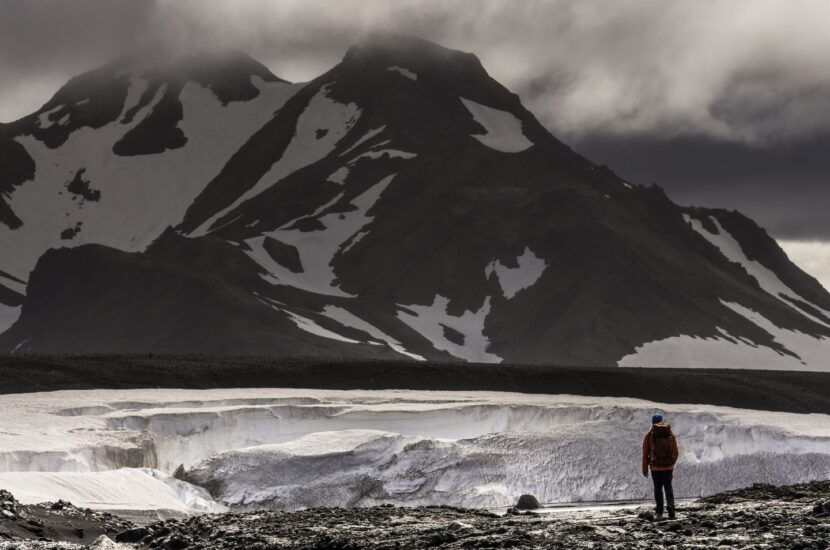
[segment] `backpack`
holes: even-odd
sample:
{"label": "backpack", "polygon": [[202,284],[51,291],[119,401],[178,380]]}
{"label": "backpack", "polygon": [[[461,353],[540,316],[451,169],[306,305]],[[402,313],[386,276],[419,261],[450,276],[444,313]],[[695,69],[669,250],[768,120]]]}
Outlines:
{"label": "backpack", "polygon": [[663,467],[672,466],[674,463],[673,449],[671,440],[672,432],[669,424],[663,422],[653,425],[650,435],[651,441],[650,460],[650,464],[654,466]]}

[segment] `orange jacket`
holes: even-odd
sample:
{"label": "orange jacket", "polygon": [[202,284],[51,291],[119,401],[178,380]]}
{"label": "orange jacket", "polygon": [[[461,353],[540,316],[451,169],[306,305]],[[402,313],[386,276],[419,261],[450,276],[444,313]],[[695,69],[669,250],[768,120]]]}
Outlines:
{"label": "orange jacket", "polygon": [[679,452],[676,438],[673,433],[670,438],[672,449],[672,454],[673,462],[671,466],[662,466],[650,465],[651,439],[651,430],[645,434],[643,442],[642,463],[642,469],[643,475],[647,475],[649,467],[650,467],[652,471],[662,471],[673,470],[675,466],[674,466],[679,456]]}

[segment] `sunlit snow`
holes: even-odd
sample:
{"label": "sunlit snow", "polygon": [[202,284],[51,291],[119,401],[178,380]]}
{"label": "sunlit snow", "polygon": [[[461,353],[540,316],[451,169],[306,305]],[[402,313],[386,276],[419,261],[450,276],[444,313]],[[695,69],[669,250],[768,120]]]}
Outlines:
{"label": "sunlit snow", "polygon": [[[483,333],[486,319],[490,309],[490,299],[489,295],[477,311],[466,311],[460,316],[453,316],[447,312],[449,299],[440,295],[436,295],[431,305],[399,305],[398,318],[429,341],[435,349],[445,351],[454,356],[472,362],[500,363],[502,358],[487,351],[490,341]],[[445,327],[460,333],[463,339],[460,343],[452,341],[447,337]]]}
{"label": "sunlit snow", "polygon": [[541,276],[548,264],[534,254],[529,247],[525,247],[523,254],[516,258],[519,267],[513,268],[505,266],[495,258],[485,269],[485,275],[488,279],[495,273],[504,295],[508,299],[513,298],[518,292],[535,284]]}
{"label": "sunlit snow", "polygon": [[388,71],[396,72],[414,81],[418,80],[417,74],[408,69],[401,67],[397,66],[387,67]]}
{"label": "sunlit snow", "polygon": [[[479,392],[265,389],[185,390],[181,389],[69,391],[0,395],[0,487],[11,489],[24,503],[63,498],[96,509],[166,508],[172,510],[206,510],[220,506],[289,509],[317,506],[364,506],[388,503],[407,505],[438,504],[491,508],[513,504],[521,493],[532,493],[545,502],[600,501],[649,498],[652,483],[640,474],[640,444],[653,412],[662,412],[672,424],[680,442],[681,457],[674,482],[677,497],[694,497],[762,482],[784,484],[830,477],[830,415],[754,411],[710,406],[657,404],[633,399]],[[168,477],[182,464],[190,481],[211,485],[216,504],[197,488]]]}
{"label": "sunlit snow", "polygon": [[465,98],[459,98],[473,116],[476,122],[485,129],[485,133],[472,135],[487,147],[506,153],[515,153],[525,150],[534,144],[522,133],[522,122],[511,113],[486,106]]}

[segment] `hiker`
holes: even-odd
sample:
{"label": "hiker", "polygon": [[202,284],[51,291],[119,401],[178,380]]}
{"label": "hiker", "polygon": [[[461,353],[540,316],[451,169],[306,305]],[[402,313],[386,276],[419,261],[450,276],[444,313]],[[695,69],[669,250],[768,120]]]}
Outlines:
{"label": "hiker", "polygon": [[643,475],[647,478],[650,467],[653,482],[656,505],[656,519],[662,519],[664,506],[663,491],[665,490],[666,506],[670,520],[675,518],[675,503],[672,485],[673,471],[679,455],[677,441],[671,430],[670,424],[664,422],[661,414],[655,414],[652,418],[652,428],[645,436],[643,441],[642,470]]}

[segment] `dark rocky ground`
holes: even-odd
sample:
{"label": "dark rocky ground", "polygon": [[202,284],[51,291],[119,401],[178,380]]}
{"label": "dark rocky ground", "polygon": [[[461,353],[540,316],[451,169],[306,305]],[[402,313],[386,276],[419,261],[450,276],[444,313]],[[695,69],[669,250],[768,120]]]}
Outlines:
{"label": "dark rocky ground", "polygon": [[[108,540],[86,548],[235,549],[350,549],[441,548],[616,549],[672,547],[682,549],[738,548],[745,549],[830,549],[830,480],[786,487],[762,485],[709,497],[683,506],[676,520],[655,521],[650,508],[560,512],[545,514],[514,512],[501,516],[489,512],[442,507],[398,508],[390,506],[360,509],[315,509],[298,512],[229,513],[163,521],[140,527],[132,526],[114,535],[113,528],[123,529],[127,524],[105,514],[93,514],[67,506],[55,511],[51,506],[22,507],[12,502],[17,519],[0,519],[0,548],[85,548],[79,545],[41,542],[33,544],[20,540],[38,538],[31,530],[12,527],[37,517],[43,524],[42,536],[79,543],[66,529],[81,522],[98,521],[97,530],[84,522],[89,534],[105,532],[122,544],[109,546]],[[7,493],[2,507],[9,510]],[[52,525],[69,525],[62,530]]]}
{"label": "dark rocky ground", "polygon": [[28,548],[30,544],[25,545],[20,541],[63,541],[81,544],[90,544],[102,535],[112,536],[132,526],[131,522],[106,512],[98,512],[87,509],[80,509],[64,501],[34,505],[22,505],[15,500],[12,494],[0,488],[0,548]]}
{"label": "dark rocky ground", "polygon": [[602,367],[565,367],[538,365],[484,364],[380,360],[279,358],[254,356],[165,355],[0,355],[0,394],[71,389],[184,388],[273,387],[327,389],[345,389],[478,390],[613,397],[631,397],[666,403],[689,403],[803,413],[830,413],[830,373],[773,371],[694,369],[649,369]]}

